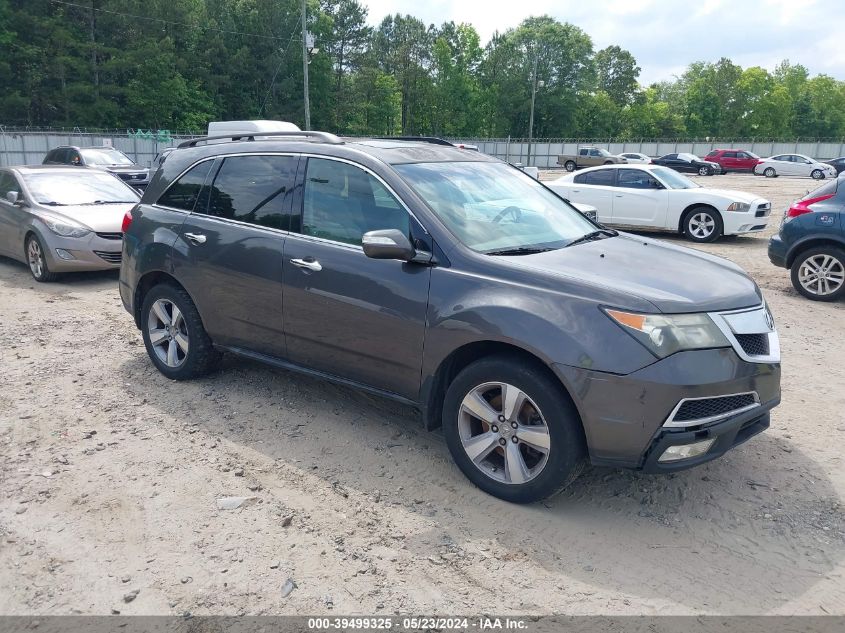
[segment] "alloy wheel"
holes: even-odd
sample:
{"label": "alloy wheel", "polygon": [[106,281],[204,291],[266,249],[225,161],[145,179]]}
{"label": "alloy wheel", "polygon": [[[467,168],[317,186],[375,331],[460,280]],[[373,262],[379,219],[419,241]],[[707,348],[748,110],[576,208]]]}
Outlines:
{"label": "alloy wheel", "polygon": [[691,216],[689,223],[689,229],[691,234],[698,239],[705,239],[711,236],[715,229],[715,220],[709,213],[700,212]]}
{"label": "alloy wheel", "polygon": [[27,260],[32,273],[37,279],[42,277],[44,269],[44,257],[38,239],[32,238],[29,241],[27,249]]}
{"label": "alloy wheel", "polygon": [[698,171],[699,175],[703,176],[707,176],[709,173],[709,169],[710,168],[702,166],[704,167],[700,167]]}
{"label": "alloy wheel", "polygon": [[527,394],[511,384],[489,381],[474,388],[463,398],[459,412],[458,429],[463,449],[477,468],[490,478],[506,484],[523,484],[537,477],[547,463],[551,446],[549,428],[540,410]]}
{"label": "alloy wheel", "polygon": [[845,282],[845,264],[835,257],[825,254],[816,254],[804,260],[799,267],[798,279],[803,288],[809,293],[818,296],[826,296],[836,293]]}
{"label": "alloy wheel", "polygon": [[152,306],[149,312],[147,325],[150,344],[159,360],[170,368],[178,368],[185,362],[189,349],[189,339],[186,322],[182,313],[174,303],[167,299],[158,299]]}

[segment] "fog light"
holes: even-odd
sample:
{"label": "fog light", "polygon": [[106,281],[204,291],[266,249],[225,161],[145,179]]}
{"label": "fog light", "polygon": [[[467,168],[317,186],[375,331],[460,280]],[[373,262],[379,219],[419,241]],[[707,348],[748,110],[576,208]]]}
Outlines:
{"label": "fog light", "polygon": [[64,260],[73,260],[75,259],[74,255],[70,252],[64,249],[56,249],[58,257]]}
{"label": "fog light", "polygon": [[695,457],[706,453],[711,447],[717,439],[713,438],[685,445],[669,446],[663,453],[658,460],[658,462],[670,462]]}

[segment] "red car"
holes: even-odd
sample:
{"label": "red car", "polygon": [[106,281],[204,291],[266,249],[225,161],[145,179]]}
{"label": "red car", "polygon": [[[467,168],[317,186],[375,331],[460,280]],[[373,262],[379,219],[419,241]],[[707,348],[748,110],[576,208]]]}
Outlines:
{"label": "red car", "polygon": [[716,149],[707,154],[705,160],[717,163],[722,167],[722,173],[735,172],[749,172],[753,173],[754,167],[758,164],[760,157],[750,151],[735,149]]}

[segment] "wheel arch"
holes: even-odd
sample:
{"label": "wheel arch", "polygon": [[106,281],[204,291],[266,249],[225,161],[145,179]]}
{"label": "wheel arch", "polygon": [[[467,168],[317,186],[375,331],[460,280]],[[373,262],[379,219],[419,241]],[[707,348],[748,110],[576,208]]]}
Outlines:
{"label": "wheel arch", "polygon": [[[427,431],[442,427],[442,407],[446,391],[453,380],[462,370],[474,362],[492,356],[510,355],[522,362],[532,364],[551,378],[560,386],[561,392],[571,403],[581,419],[581,412],[567,387],[546,361],[532,352],[513,344],[494,340],[478,340],[460,346],[442,360],[432,376],[428,378],[423,386],[422,409],[423,422]],[[583,432],[583,419],[581,424]]]}
{"label": "wheel arch", "polygon": [[680,215],[677,228],[678,232],[682,233],[684,229],[684,225],[689,214],[696,209],[701,208],[706,208],[714,212],[724,224],[724,219],[720,211],[713,205],[709,203],[696,202],[691,204],[684,208]]}
{"label": "wheel arch", "polygon": [[786,268],[790,269],[800,254],[810,249],[823,246],[829,246],[841,250],[845,250],[845,240],[840,240],[830,237],[819,237],[808,238],[794,245],[787,254],[786,263]]}
{"label": "wheel arch", "polygon": [[[141,328],[141,311],[146,294],[155,286],[161,284],[168,284],[180,288],[190,296],[190,294],[178,280],[172,275],[164,271],[158,270],[154,270],[146,273],[140,278],[134,290],[133,305],[133,317],[138,328]],[[201,320],[203,315],[200,315]]]}

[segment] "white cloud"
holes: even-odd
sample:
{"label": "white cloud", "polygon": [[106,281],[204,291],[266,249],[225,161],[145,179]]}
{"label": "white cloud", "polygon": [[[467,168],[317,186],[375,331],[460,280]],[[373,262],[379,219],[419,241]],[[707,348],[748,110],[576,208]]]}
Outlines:
{"label": "white cloud", "polygon": [[707,0],[696,4],[671,0],[593,0],[589,2],[550,0],[532,0],[528,2],[497,0],[361,0],[369,7],[371,24],[378,24],[385,15],[392,13],[412,14],[427,23],[439,24],[449,20],[472,23],[485,43],[494,32],[517,26],[526,16],[546,14],[577,25],[591,36],[596,49],[615,44],[632,51],[642,69],[641,82],[646,83],[670,78],[694,61],[715,61],[725,56],[744,67],[758,65],[771,70],[783,59],[806,65],[812,73],[825,73],[841,79],[845,78],[845,51],[836,45],[845,25],[845,15],[832,0]]}

